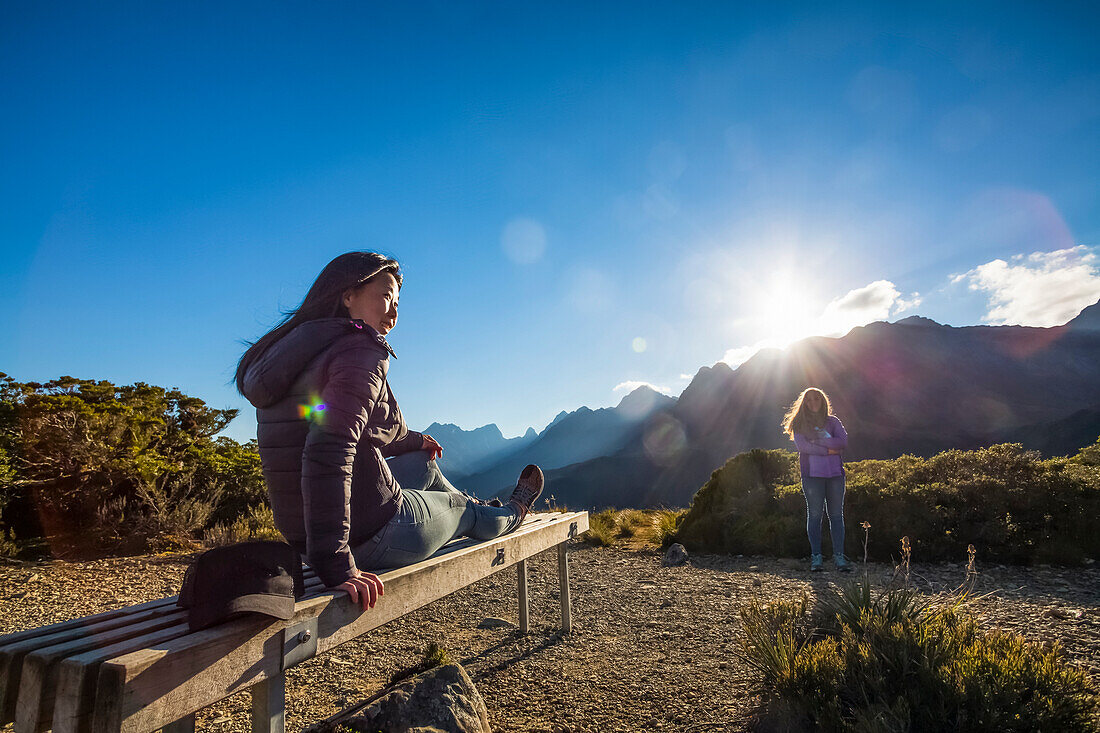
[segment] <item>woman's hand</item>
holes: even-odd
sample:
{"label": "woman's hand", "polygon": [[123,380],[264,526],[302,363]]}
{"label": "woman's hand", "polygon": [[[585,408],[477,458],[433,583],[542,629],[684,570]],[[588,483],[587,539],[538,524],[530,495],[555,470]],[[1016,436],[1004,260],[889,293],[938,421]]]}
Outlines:
{"label": "woman's hand", "polygon": [[422,443],[421,450],[429,452],[431,460],[433,460],[441,457],[443,452],[442,446],[433,438],[425,433]]}
{"label": "woman's hand", "polygon": [[354,603],[360,606],[363,611],[374,607],[379,597],[384,595],[383,583],[375,574],[361,571],[357,571],[357,576],[341,584],[336,589],[346,591]]}

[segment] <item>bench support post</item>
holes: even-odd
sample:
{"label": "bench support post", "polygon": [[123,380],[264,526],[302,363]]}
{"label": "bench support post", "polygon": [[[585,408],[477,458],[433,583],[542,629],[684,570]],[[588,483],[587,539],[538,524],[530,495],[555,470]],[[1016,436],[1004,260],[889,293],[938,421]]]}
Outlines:
{"label": "bench support post", "polygon": [[252,700],[252,733],[284,733],[285,719],[285,675],[280,674],[251,686]]}
{"label": "bench support post", "polygon": [[522,560],[517,563],[518,589],[519,617],[519,629],[522,634],[527,634],[529,631],[529,604],[527,576],[527,564],[526,560]]}
{"label": "bench support post", "polygon": [[167,725],[162,728],[163,733],[195,733],[195,714],[193,713]]}
{"label": "bench support post", "polygon": [[558,545],[558,560],[560,591],[560,596],[562,615],[562,631],[565,635],[571,632],[571,611],[569,582],[568,559],[568,543],[564,542]]}

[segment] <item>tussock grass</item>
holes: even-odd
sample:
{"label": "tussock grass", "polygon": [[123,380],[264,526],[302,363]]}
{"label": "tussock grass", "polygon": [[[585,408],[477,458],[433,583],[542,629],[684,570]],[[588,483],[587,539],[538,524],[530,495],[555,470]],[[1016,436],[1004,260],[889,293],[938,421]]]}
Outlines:
{"label": "tussock grass", "polygon": [[633,549],[653,549],[666,547],[675,541],[675,534],[687,510],[648,510],[630,509],[622,510],[611,508],[590,515],[589,520],[590,528],[584,536],[584,540],[595,546],[627,546]]}
{"label": "tussock grass", "polygon": [[741,658],[761,675],[769,694],[765,716],[776,730],[865,731],[1065,731],[1094,731],[1100,715],[1100,702],[1085,673],[1066,664],[1060,647],[1041,648],[1010,632],[981,630],[974,619],[960,610],[965,595],[940,599],[924,598],[904,587],[875,591],[865,579],[823,596],[811,611],[805,594],[799,601],[754,601],[740,609],[744,630]]}
{"label": "tussock grass", "polygon": [[282,536],[276,527],[272,510],[267,503],[251,508],[247,514],[227,524],[218,524],[204,533],[204,543],[210,546],[228,545],[253,540],[268,540],[283,541]]}
{"label": "tussock grass", "polygon": [[584,540],[590,544],[600,547],[610,546],[615,544],[618,526],[616,509],[607,509],[589,516],[589,529],[583,536]]}

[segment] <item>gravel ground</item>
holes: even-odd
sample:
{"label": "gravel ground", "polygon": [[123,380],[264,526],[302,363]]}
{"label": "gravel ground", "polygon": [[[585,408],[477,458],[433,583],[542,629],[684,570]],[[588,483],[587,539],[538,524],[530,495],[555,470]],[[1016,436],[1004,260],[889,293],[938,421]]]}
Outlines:
{"label": "gravel ground", "polygon": [[[521,638],[516,628],[516,573],[503,571],[288,672],[287,730],[298,731],[381,689],[394,672],[417,663],[429,641],[436,641],[465,666],[485,699],[495,731],[629,731],[748,730],[760,696],[753,674],[736,660],[739,630],[738,605],[750,598],[796,597],[804,591],[812,595],[848,577],[831,572],[810,576],[804,562],[751,557],[693,556],[687,566],[664,568],[657,554],[577,544],[571,552],[574,633],[562,638],[555,552],[546,552],[529,561],[532,632]],[[0,567],[0,635],[176,593],[190,555],[140,557]],[[1100,687],[1100,569],[1026,568],[995,566],[982,569],[971,607],[986,626],[1009,628],[1037,642],[1060,641],[1072,662],[1085,668]],[[198,714],[202,730],[223,733],[249,731],[249,695],[244,692]],[[941,590],[957,586],[965,574],[961,565],[913,566],[925,588]],[[886,578],[893,568],[871,564],[872,578]]]}

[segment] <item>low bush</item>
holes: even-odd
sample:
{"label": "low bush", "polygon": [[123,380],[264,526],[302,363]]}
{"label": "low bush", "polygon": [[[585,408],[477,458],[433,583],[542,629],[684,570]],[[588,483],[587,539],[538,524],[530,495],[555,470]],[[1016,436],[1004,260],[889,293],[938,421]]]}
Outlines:
{"label": "low bush", "polygon": [[814,611],[809,611],[807,600],[750,603],[740,611],[743,624],[742,658],[761,674],[769,694],[765,717],[775,729],[801,731],[996,731],[1095,731],[1100,704],[1086,674],[1067,665],[1057,645],[1045,651],[1017,635],[999,631],[983,632],[972,618],[959,612],[958,598],[938,608],[909,589],[876,592],[866,583],[854,583],[838,593],[824,596]]}
{"label": "low bush", "polygon": [[[848,528],[845,555],[862,557],[860,534],[853,530],[864,520],[874,528],[869,549],[870,557],[885,560],[903,534],[911,538],[914,553],[932,562],[964,557],[969,544],[974,544],[983,557],[997,557],[1001,562],[1079,564],[1088,559],[1100,559],[1100,533],[1095,532],[1095,517],[1100,515],[1100,467],[1093,465],[1095,447],[1086,448],[1073,458],[1044,459],[1016,444],[1004,444],[973,451],[950,450],[926,459],[907,455],[893,460],[870,460],[848,463],[845,511]],[[805,526],[805,509],[795,453],[778,450],[752,450],[729,459],[697,493],[677,533],[678,541],[697,551],[800,557],[808,554]],[[824,536],[826,553],[830,551],[827,527]]]}

